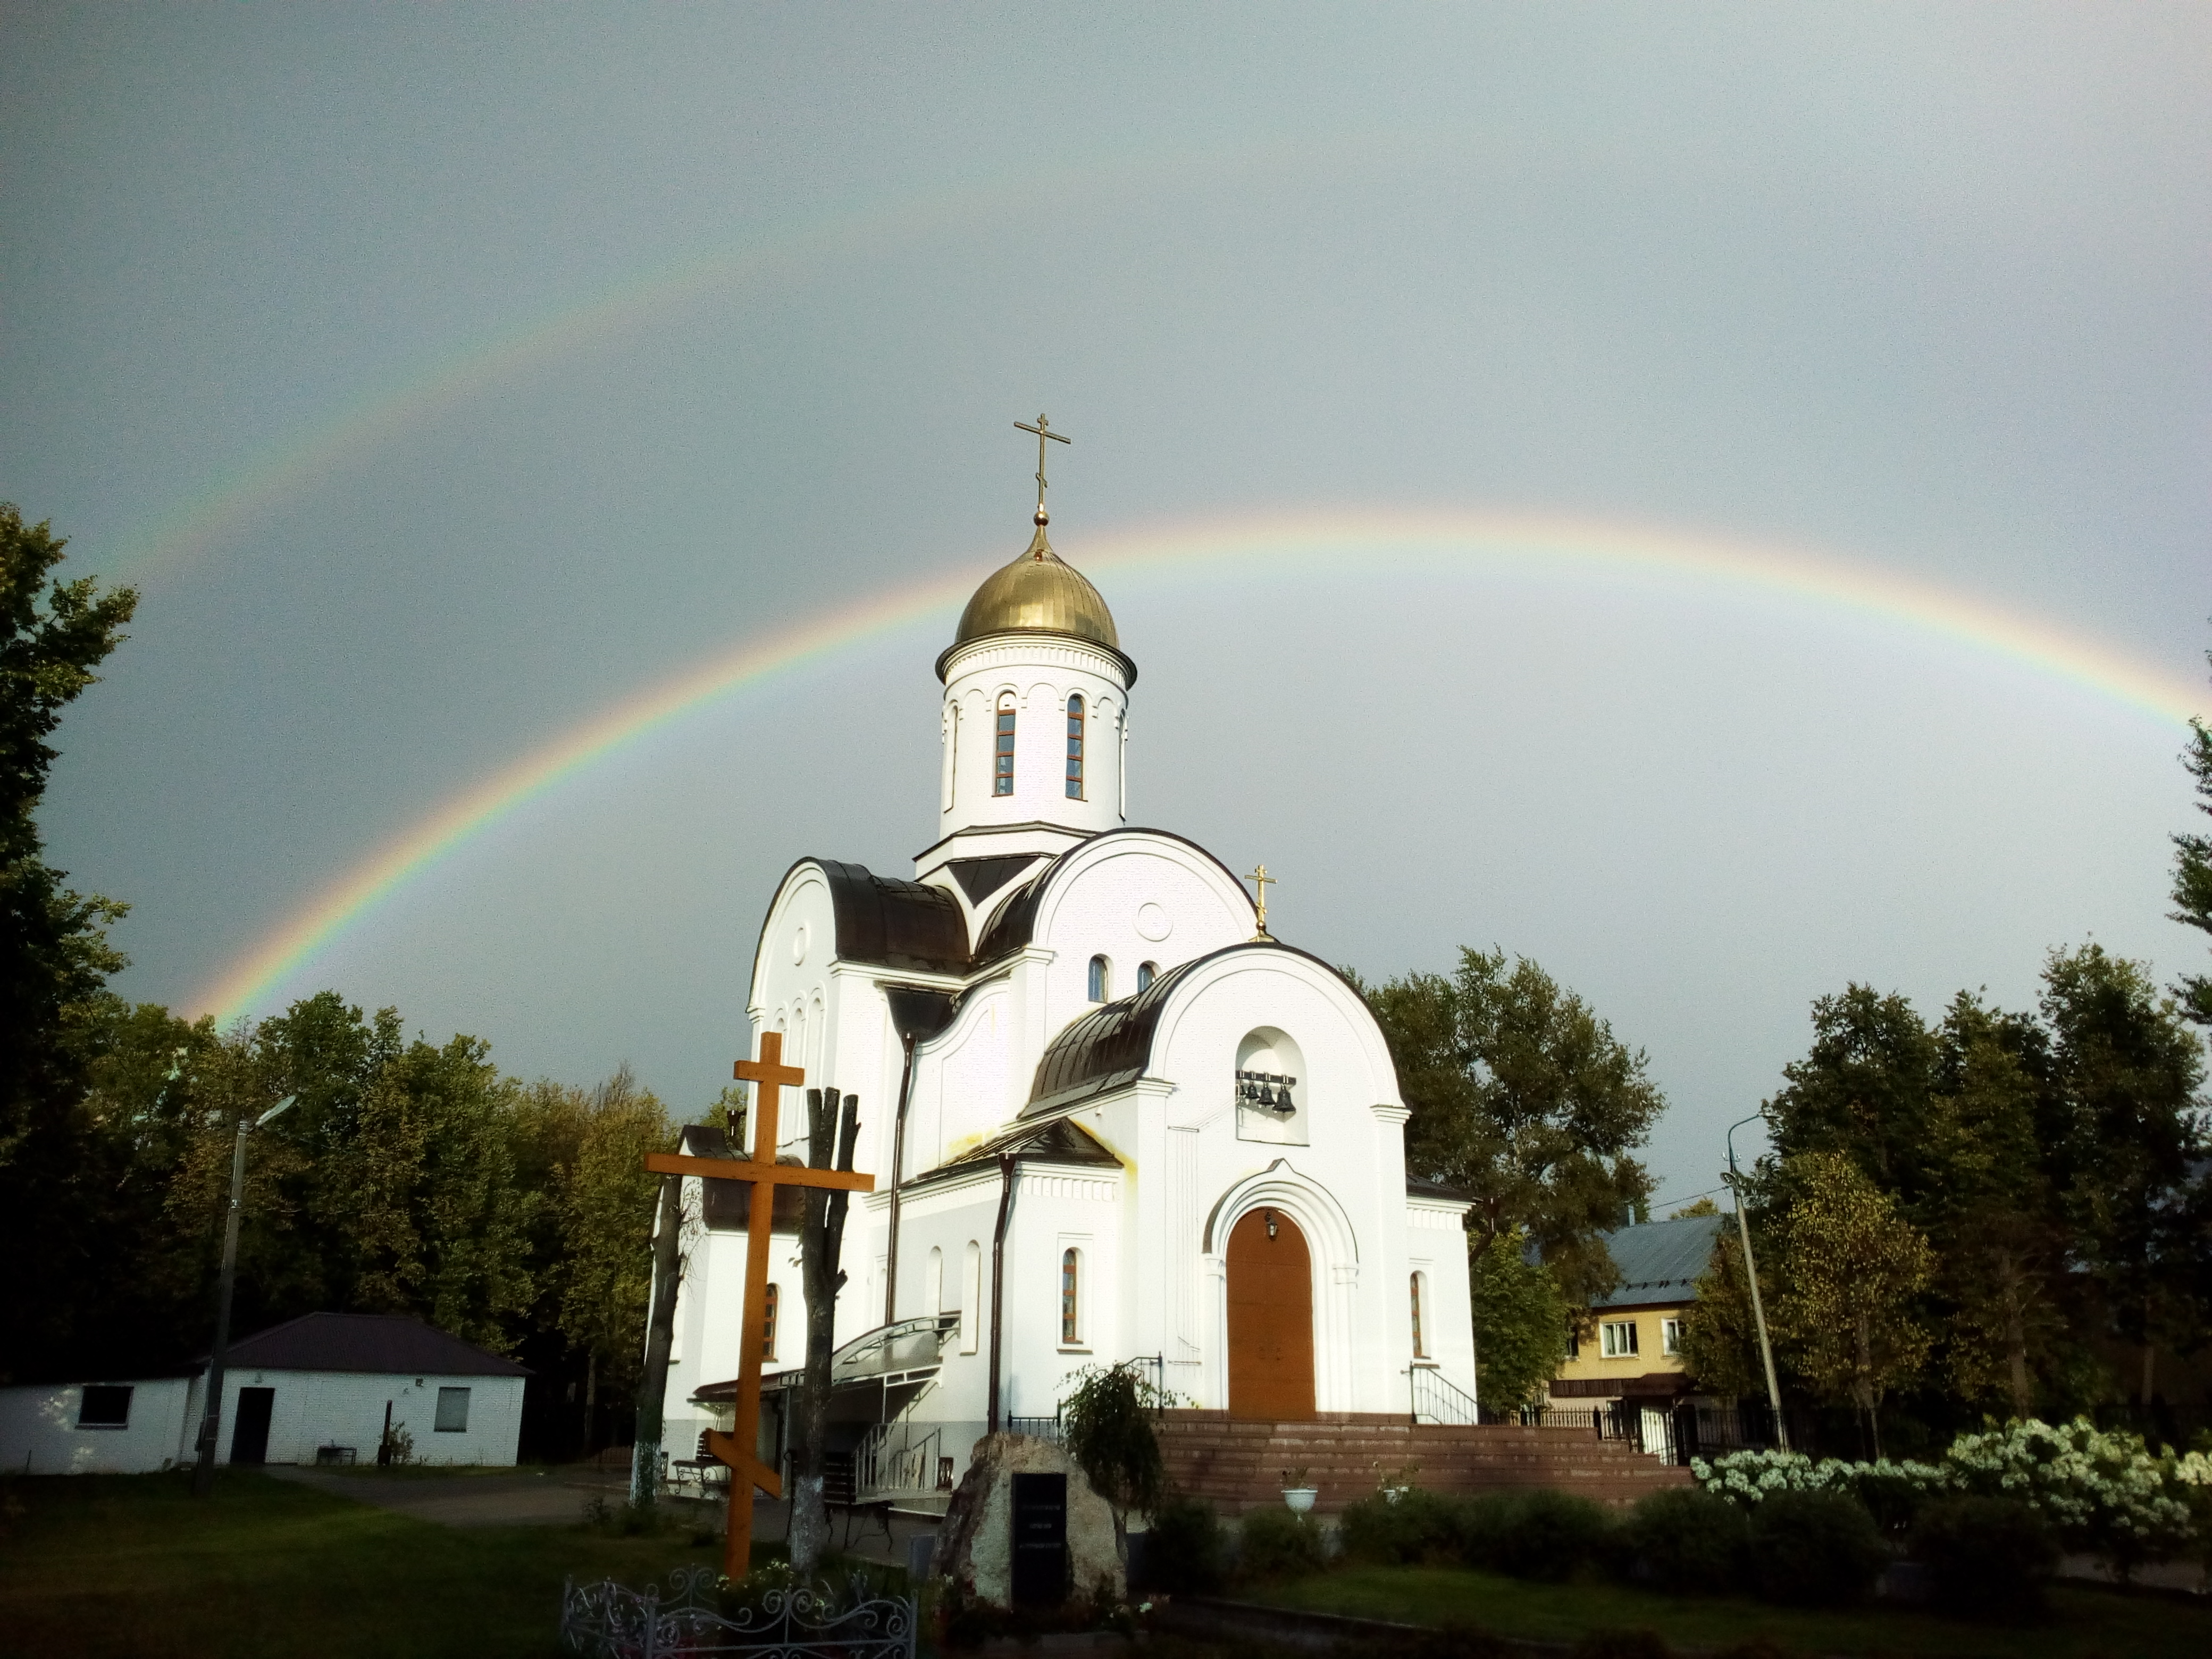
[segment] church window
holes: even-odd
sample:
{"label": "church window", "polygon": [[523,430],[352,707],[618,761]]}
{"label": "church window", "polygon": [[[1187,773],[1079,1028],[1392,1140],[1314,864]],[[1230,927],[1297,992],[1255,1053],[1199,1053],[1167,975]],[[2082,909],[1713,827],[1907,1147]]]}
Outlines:
{"label": "church window", "polygon": [[1001,797],[1013,793],[1014,770],[1014,747],[1016,714],[1012,693],[1001,696],[996,715],[994,764],[994,793]]}
{"label": "church window", "polygon": [[1103,956],[1094,956],[1090,962],[1088,974],[1088,998],[1093,1003],[1105,1003],[1109,999],[1109,981],[1108,959]]}
{"label": "church window", "polygon": [[1157,975],[1157,964],[1148,961],[1139,964],[1137,972],[1136,988],[1139,994],[1150,988]]}
{"label": "church window", "polygon": [[1066,706],[1066,795],[1072,799],[1083,799],[1084,792],[1085,705],[1083,697],[1078,695],[1069,696]]}
{"label": "church window", "polygon": [[961,1283],[963,1298],[960,1310],[962,1314],[960,1352],[964,1354],[975,1354],[980,1350],[980,1317],[982,1283],[982,1254],[978,1242],[971,1240],[965,1245],[964,1267]]}
{"label": "church window", "polygon": [[775,1355],[780,1296],[779,1286],[772,1282],[766,1285],[763,1305],[764,1312],[762,1353],[763,1358],[773,1359]]}
{"label": "church window", "polygon": [[1428,1358],[1425,1344],[1423,1310],[1423,1275],[1416,1271],[1410,1278],[1410,1299],[1413,1357],[1419,1358]]}
{"label": "church window", "polygon": [[933,1314],[943,1311],[944,1273],[944,1256],[941,1249],[933,1247],[927,1258],[925,1281],[925,1304],[927,1311]]}
{"label": "church window", "polygon": [[1073,1346],[1079,1341],[1079,1297],[1080,1253],[1071,1247],[1063,1252],[1060,1270],[1060,1341],[1063,1346]]}
{"label": "church window", "polygon": [[471,1389],[466,1387],[442,1387],[438,1389],[433,1432],[466,1432],[468,1426]]}

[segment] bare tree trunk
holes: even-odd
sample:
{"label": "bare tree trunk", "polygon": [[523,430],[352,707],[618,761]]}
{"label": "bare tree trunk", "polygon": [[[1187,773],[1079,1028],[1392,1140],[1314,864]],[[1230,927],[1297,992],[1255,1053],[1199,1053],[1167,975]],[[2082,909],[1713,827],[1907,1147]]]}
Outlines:
{"label": "bare tree trunk", "polygon": [[1997,1252],[1997,1270],[2002,1291],[2008,1376],[2014,1419],[2025,1421],[2032,1416],[2033,1395],[2027,1364],[2022,1276],[2017,1259],[2009,1249]]}
{"label": "bare tree trunk", "polygon": [[665,1425],[665,1395],[672,1343],[673,1320],[683,1264],[680,1250],[680,1176],[664,1176],[655,1232],[652,1288],[644,1364],[637,1399],[630,1496],[633,1504],[652,1505],[657,1498]]}
{"label": "bare tree trunk", "polygon": [[597,1422],[596,1416],[597,1399],[596,1352],[587,1353],[587,1366],[585,1405],[585,1451],[587,1458],[595,1454]]}
{"label": "bare tree trunk", "polygon": [[[826,1547],[828,1527],[823,1484],[836,1297],[847,1279],[839,1266],[848,1199],[846,1194],[805,1188],[800,1243],[807,1311],[806,1355],[793,1428],[789,1557],[793,1571],[804,1575],[814,1571]],[[829,1167],[834,1149],[837,1169],[851,1170],[858,1130],[857,1097],[841,1097],[834,1089],[807,1091],[810,1121],[809,1164]]]}

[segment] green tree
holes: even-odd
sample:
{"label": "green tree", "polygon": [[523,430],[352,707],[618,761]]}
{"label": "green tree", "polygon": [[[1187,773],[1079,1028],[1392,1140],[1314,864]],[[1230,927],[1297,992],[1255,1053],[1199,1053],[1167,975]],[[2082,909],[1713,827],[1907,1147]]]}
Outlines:
{"label": "green tree", "polygon": [[1570,1304],[1583,1307],[1610,1291],[1619,1278],[1599,1236],[1641,1212],[1652,1191],[1649,1173],[1635,1156],[1665,1105],[1642,1052],[1627,1049],[1596,1013],[1528,959],[1464,949],[1453,977],[1416,973],[1364,991],[1389,1046],[1410,1117],[1407,1132],[1409,1169],[1472,1194],[1471,1252],[1480,1260],[1501,1236],[1525,1233]]}
{"label": "green tree", "polygon": [[1784,1161],[1777,1178],[1792,1199],[1775,1222],[1780,1255],[1770,1318],[1774,1337],[1790,1352],[1797,1375],[1824,1397],[1854,1404],[1871,1431],[1875,1455],[1881,1455],[1880,1409],[1887,1393],[1917,1376],[1932,1346],[1932,1333],[1919,1315],[1919,1301],[1935,1271],[1935,1254],[1927,1241],[1902,1215],[1893,1197],[1875,1184],[1852,1159],[1841,1152],[1808,1152]]}
{"label": "green tree", "polygon": [[[1685,1367],[1702,1391],[1724,1398],[1765,1397],[1765,1376],[1741,1246],[1732,1229],[1717,1237],[1706,1267],[1696,1283],[1696,1301],[1684,1313],[1680,1342]],[[1753,1218],[1754,1247],[1762,1265],[1760,1288],[1763,1298],[1771,1304],[1776,1291],[1771,1274],[1772,1242]]]}
{"label": "green tree", "polygon": [[1940,1054],[1936,1037],[1907,999],[1853,982],[1841,994],[1820,997],[1813,1006],[1814,1042],[1808,1056],[1784,1066],[1785,1086],[1763,1106],[1776,1155],[1784,1160],[1808,1152],[1837,1152],[1850,1157],[1875,1184],[1911,1201],[1928,1187],[1923,1158]]}
{"label": "green tree", "polygon": [[0,502],[0,1256],[9,1263],[0,1298],[0,1372],[11,1371],[24,1354],[65,1364],[85,1341],[85,1311],[98,1303],[98,1252],[84,1242],[112,1211],[99,1160],[86,1156],[97,1131],[85,1115],[86,1074],[96,1030],[114,1014],[99,1003],[106,978],[125,964],[105,935],[126,907],[67,888],[64,872],[46,865],[36,816],[58,752],[49,743],[64,709],[96,681],[94,671],[121,641],[137,600],[129,588],[100,591],[91,577],[69,582],[51,579],[65,544],[45,522],[26,526],[15,505]]}
{"label": "green tree", "polygon": [[2049,1133],[2056,1163],[2066,1174],[2058,1200],[2069,1226],[2070,1249],[2097,1286],[2117,1334],[2143,1350],[2139,1396],[2148,1404],[2155,1391],[2154,1353],[2161,1345],[2187,1353],[2203,1343],[2209,1319],[2204,1297],[2204,1229],[2211,1180],[2198,1169],[2207,1152],[2203,1050],[2179,1005],[2160,993],[2143,965],[2112,957],[2094,943],[2070,952],[2054,951],[2046,963],[2041,1008],[2051,1033],[2054,1128]]}
{"label": "green tree", "polygon": [[[2172,836],[2177,849],[2172,898],[2178,907],[2170,918],[2212,936],[2212,836],[2189,832]],[[2202,718],[2191,718],[2191,738],[2181,757],[2193,781],[2198,811],[2212,817],[2212,730]],[[2199,1024],[2212,1025],[2212,975],[2184,975],[2176,988],[2187,1017]]]}
{"label": "green tree", "polygon": [[1537,1401],[1565,1358],[1569,1326],[1575,1314],[1545,1264],[1529,1260],[1524,1235],[1516,1231],[1492,1237],[1473,1257],[1470,1277],[1478,1397],[1486,1407],[1505,1410]]}
{"label": "green tree", "polygon": [[1165,1485],[1164,1464],[1153,1427],[1153,1416],[1170,1403],[1130,1361],[1111,1367],[1086,1366],[1071,1379],[1072,1388],[1060,1402],[1064,1447],[1113,1512],[1118,1551],[1125,1565],[1127,1559],[1126,1522],[1130,1511],[1149,1512],[1158,1504]]}

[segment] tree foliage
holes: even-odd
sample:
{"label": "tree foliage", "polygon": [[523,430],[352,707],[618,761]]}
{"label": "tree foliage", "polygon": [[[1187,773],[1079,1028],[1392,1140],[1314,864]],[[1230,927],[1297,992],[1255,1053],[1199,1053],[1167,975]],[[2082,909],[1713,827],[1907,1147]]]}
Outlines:
{"label": "tree foliage", "polygon": [[[2171,898],[2177,907],[2170,919],[2212,936],[2212,836],[2192,832],[2174,835],[2176,857]],[[2192,779],[2199,811],[2212,817],[2212,728],[2201,718],[2192,718],[2191,740],[2182,754],[2184,763]],[[2202,1025],[2212,1025],[2212,975],[2185,975],[2176,988],[2187,1018]]]}
{"label": "tree foliage", "polygon": [[1473,1257],[1470,1278],[1478,1397],[1486,1407],[1504,1410],[1539,1401],[1565,1355],[1569,1325],[1575,1314],[1545,1264],[1529,1260],[1523,1234],[1515,1231],[1495,1237]]}
{"label": "tree foliage", "polygon": [[1636,1157],[1666,1103],[1649,1076],[1645,1056],[1617,1041],[1605,1020],[1528,959],[1463,949],[1455,975],[1413,974],[1365,990],[1389,1046],[1410,1117],[1407,1133],[1409,1169],[1472,1194],[1471,1249],[1479,1259],[1500,1236],[1524,1232],[1571,1304],[1584,1306],[1609,1291],[1618,1277],[1598,1235],[1641,1213],[1651,1191],[1650,1176]]}
{"label": "tree foliage", "polygon": [[1109,1367],[1090,1366],[1076,1373],[1060,1403],[1063,1445],[1099,1495],[1106,1500],[1115,1515],[1117,1547],[1127,1559],[1126,1521],[1130,1511],[1150,1511],[1159,1503],[1164,1489],[1165,1468],[1152,1424],[1155,1414],[1170,1402],[1133,1362]]}

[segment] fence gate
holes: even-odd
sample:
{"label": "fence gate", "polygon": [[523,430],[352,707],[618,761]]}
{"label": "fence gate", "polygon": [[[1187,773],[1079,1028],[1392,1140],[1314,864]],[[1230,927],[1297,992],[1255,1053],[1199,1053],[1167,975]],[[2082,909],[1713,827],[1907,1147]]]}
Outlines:
{"label": "fence gate", "polygon": [[676,1659],[676,1656],[767,1655],[786,1659],[915,1659],[918,1609],[912,1600],[871,1596],[866,1578],[856,1574],[845,1595],[826,1595],[807,1588],[768,1592],[757,1605],[722,1612],[715,1589],[716,1574],[708,1568],[684,1568],[671,1574],[671,1594],[665,1600],[656,1588],[637,1592],[611,1581],[565,1586],[559,1637],[563,1650],[593,1659]]}

